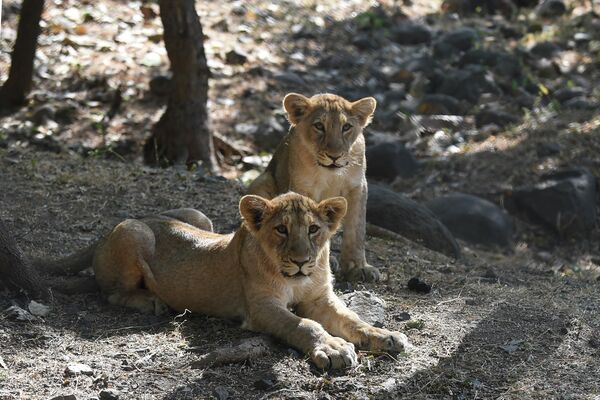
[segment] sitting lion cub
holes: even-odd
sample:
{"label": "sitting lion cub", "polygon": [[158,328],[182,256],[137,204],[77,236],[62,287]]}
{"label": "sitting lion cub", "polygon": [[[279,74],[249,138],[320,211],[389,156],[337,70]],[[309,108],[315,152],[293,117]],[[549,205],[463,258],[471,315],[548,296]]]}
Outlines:
{"label": "sitting lion cub", "polygon": [[349,367],[358,363],[354,345],[370,350],[401,351],[408,345],[407,337],[401,333],[373,327],[362,321],[339,300],[333,292],[329,264],[329,241],[346,212],[347,204],[344,198],[338,197],[317,202],[298,194],[288,193],[269,200],[251,194],[242,198],[239,207],[244,223],[235,233],[227,235],[213,233],[210,221],[200,212],[189,209],[175,210],[140,220],[128,219],[116,226],[95,250],[93,265],[98,284],[110,303],[130,307],[143,312],[161,312],[165,304],[178,311],[188,310],[208,315],[242,320],[245,328],[273,335],[308,354],[317,366],[324,369]]}
{"label": "sitting lion cub", "polygon": [[267,169],[250,186],[248,193],[270,198],[290,190],[307,196],[316,201],[335,196],[345,197],[348,203],[348,212],[344,222],[344,232],[341,253],[341,271],[348,280],[376,281],[380,279],[378,270],[367,263],[365,256],[365,245],[367,182],[365,176],[366,166],[363,130],[370,122],[376,106],[376,101],[372,96],[353,102],[332,94],[321,94],[308,98],[299,94],[291,93],[284,98],[283,105],[291,125],[290,130],[277,148]]}

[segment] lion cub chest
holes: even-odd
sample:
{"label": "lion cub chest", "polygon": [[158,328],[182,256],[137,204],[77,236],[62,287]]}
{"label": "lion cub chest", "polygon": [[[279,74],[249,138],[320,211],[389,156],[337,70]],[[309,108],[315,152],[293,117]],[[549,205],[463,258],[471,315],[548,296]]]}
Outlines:
{"label": "lion cub chest", "polygon": [[308,173],[295,177],[291,178],[291,190],[309,197],[316,201],[321,201],[325,199],[337,196],[341,196],[346,197],[349,191],[360,186],[364,178],[364,175],[361,168],[352,167],[340,169],[329,169],[322,167],[317,167]]}

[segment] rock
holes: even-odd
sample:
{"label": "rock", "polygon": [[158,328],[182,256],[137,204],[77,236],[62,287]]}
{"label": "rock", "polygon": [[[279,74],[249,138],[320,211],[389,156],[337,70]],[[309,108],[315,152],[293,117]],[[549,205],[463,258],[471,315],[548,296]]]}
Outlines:
{"label": "rock", "polygon": [[581,45],[585,44],[589,42],[593,39],[593,36],[588,33],[584,32],[578,32],[574,34],[573,39],[576,43],[577,45]]}
{"label": "rock", "polygon": [[376,50],[380,48],[382,44],[380,38],[370,33],[358,33],[352,40],[352,44],[361,50]]}
{"label": "rock", "polygon": [[77,397],[73,394],[69,394],[71,395],[59,395],[52,398],[49,400],[77,400]]}
{"label": "rock", "polygon": [[600,103],[596,101],[590,100],[584,97],[577,97],[570,99],[563,104],[564,108],[575,110],[600,110]]}
{"label": "rock", "polygon": [[68,365],[64,372],[66,373],[64,374],[70,376],[81,375],[86,375],[90,376],[93,375],[93,371],[91,367],[85,364],[77,363],[73,364]]}
{"label": "rock", "polygon": [[273,376],[265,378],[262,378],[254,382],[254,385],[253,385],[256,389],[266,391],[271,390],[276,386],[277,382],[277,378]]}
{"label": "rock", "polygon": [[282,72],[274,75],[274,79],[280,82],[287,84],[297,85],[301,85],[301,86],[305,85],[305,81],[297,74],[293,72],[289,71],[285,72]]}
{"label": "rock", "polygon": [[34,315],[16,305],[13,305],[5,310],[5,312],[8,318],[17,320],[18,321],[36,321],[37,319]]}
{"label": "rock", "polygon": [[399,321],[407,321],[411,319],[411,315],[407,312],[402,312],[394,316],[394,320],[395,319]]}
{"label": "rock", "polygon": [[539,5],[536,10],[537,15],[543,18],[555,18],[565,14],[567,10],[566,6],[562,0],[543,0]]}
{"label": "rock", "polygon": [[216,386],[213,392],[213,395],[219,400],[226,400],[230,398],[231,398],[230,394],[227,388],[223,386]]}
{"label": "rock", "polygon": [[40,317],[44,317],[48,315],[50,312],[50,307],[46,305],[39,303],[34,300],[33,300],[29,302],[28,308],[29,310],[32,315]]}
{"label": "rock", "polygon": [[407,285],[408,289],[419,293],[429,293],[433,286],[423,281],[420,278],[416,277],[412,277],[407,283]]}
{"label": "rock", "polygon": [[552,57],[561,50],[559,46],[553,42],[547,41],[543,41],[537,43],[530,48],[529,51],[531,54],[537,57],[550,58]]}
{"label": "rock", "polygon": [[443,35],[435,42],[433,50],[434,56],[445,58],[461,51],[466,51],[473,47],[475,43],[480,41],[479,35],[475,29],[466,27],[463,27],[447,33]]}
{"label": "rock", "polygon": [[468,242],[491,246],[512,247],[513,226],[509,215],[494,203],[472,195],[460,193],[456,193],[437,198],[426,203],[427,207],[433,212],[455,237],[462,239]]}
{"label": "rock", "polygon": [[560,154],[561,148],[559,144],[555,142],[542,142],[537,144],[536,149],[536,154],[540,157],[547,157],[556,155]]}
{"label": "rock", "polygon": [[36,108],[32,113],[31,120],[36,126],[43,125],[49,120],[53,120],[55,117],[55,109],[51,105],[45,104]]}
{"label": "rock", "polygon": [[402,142],[388,142],[380,143],[376,145],[368,147],[366,151],[367,165],[367,176],[377,179],[392,180],[398,177],[408,178],[414,176],[419,168],[419,164],[410,151],[406,149]]}
{"label": "rock", "polygon": [[149,83],[150,92],[154,95],[161,97],[164,97],[169,95],[171,91],[172,86],[171,79],[165,76],[160,75],[152,78]]}
{"label": "rock", "polygon": [[532,219],[554,230],[562,237],[576,237],[587,236],[596,224],[597,215],[596,204],[598,193],[596,179],[587,169],[581,168],[560,171],[543,176],[541,182],[531,187],[526,187],[518,189],[508,196],[508,200],[512,201],[517,210],[524,213]]}
{"label": "rock", "polygon": [[225,62],[230,65],[242,65],[246,63],[248,58],[246,53],[240,49],[232,49],[225,54]]}
{"label": "rock", "polygon": [[362,320],[376,327],[382,327],[385,319],[385,308],[386,306],[385,301],[367,291],[357,291],[345,294],[340,297],[352,311],[356,312]]}
{"label": "rock", "polygon": [[425,94],[417,106],[417,111],[419,114],[430,115],[460,115],[464,114],[463,108],[458,100],[451,96],[444,94]]}
{"label": "rock", "polygon": [[516,124],[518,122],[518,118],[514,114],[499,110],[493,110],[489,109],[487,110],[483,110],[479,112],[475,115],[475,119],[476,127],[480,128],[486,125],[494,124],[502,128],[512,124]]}
{"label": "rock", "polygon": [[571,88],[567,87],[563,87],[554,92],[553,95],[555,99],[562,103],[577,97],[582,97],[586,95],[585,89],[578,87],[573,87]]}
{"label": "rock", "polygon": [[453,236],[429,209],[400,194],[393,191],[381,185],[369,183],[369,192],[367,204],[367,221],[373,224],[397,233],[432,250],[437,251],[451,257],[458,258],[460,254],[460,249]]}
{"label": "rock", "polygon": [[99,399],[102,400],[118,400],[120,395],[120,394],[117,390],[113,389],[104,389],[99,392]]}
{"label": "rock", "polygon": [[465,100],[475,104],[483,93],[501,94],[501,92],[494,80],[493,74],[483,66],[477,65],[468,65],[460,69],[453,69],[443,72],[437,72],[432,75],[428,89],[428,93],[440,93],[451,96],[460,100]]}
{"label": "rock", "polygon": [[521,76],[521,69],[519,59],[513,55],[505,52],[482,49],[471,49],[464,54],[459,63],[459,65],[479,64],[493,68],[496,73],[502,76],[510,78],[515,78]]}
{"label": "rock", "polygon": [[393,27],[391,31],[391,36],[392,40],[401,45],[415,45],[427,43],[431,42],[432,35],[430,29],[425,25],[406,22]]}

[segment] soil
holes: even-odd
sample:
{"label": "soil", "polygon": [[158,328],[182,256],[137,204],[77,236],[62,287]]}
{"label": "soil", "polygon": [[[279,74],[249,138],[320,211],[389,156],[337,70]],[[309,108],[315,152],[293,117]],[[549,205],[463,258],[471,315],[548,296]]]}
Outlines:
{"label": "soil", "polygon": [[[305,357],[281,343],[269,355],[240,364],[193,370],[192,363],[207,352],[255,335],[228,321],[196,315],[145,316],[106,304],[98,293],[56,295],[49,315],[30,322],[14,321],[5,311],[16,299],[0,293],[0,399],[46,399],[73,394],[76,399],[102,398],[100,391],[113,388],[121,399],[299,399],[409,398],[414,399],[596,399],[600,397],[600,253],[597,227],[587,240],[563,241],[531,222],[516,218],[515,251],[495,251],[461,243],[463,258],[455,261],[411,242],[368,237],[367,259],[384,273],[383,282],[351,285],[353,290],[368,290],[387,301],[385,327],[405,332],[415,347],[413,352],[397,355],[361,353],[359,367],[347,371],[318,372]],[[0,121],[0,217],[14,234],[24,253],[31,257],[59,257],[85,246],[124,218],[138,217],[171,208],[194,207],[208,214],[218,232],[230,232],[240,224],[236,206],[244,190],[239,180],[205,175],[202,170],[152,169],[140,163],[141,147],[167,100],[149,91],[151,77],[169,74],[155,2],[82,1],[58,0],[46,5],[34,89],[28,106]],[[271,151],[287,127],[279,105],[286,91],[311,92],[316,87],[335,92],[345,86],[366,87],[371,71],[343,65],[357,51],[349,42],[346,25],[371,7],[368,2],[309,2],[305,4],[209,1],[196,4],[209,40],[205,43],[212,75],[209,107],[213,128],[246,155]],[[519,117],[519,123],[484,137],[465,136],[458,151],[436,145],[437,134],[409,135],[399,127],[387,128],[376,118],[368,136],[401,138],[425,166],[412,179],[397,179],[391,186],[419,201],[452,191],[475,193],[497,201],[498,194],[536,181],[541,174],[560,168],[583,165],[600,177],[600,118],[594,110],[564,110],[540,97],[537,105]],[[460,19],[439,13],[439,2],[405,2],[401,7],[395,2],[382,2],[390,9],[400,7],[406,17],[444,30],[466,24],[483,28],[498,18],[484,15]],[[4,1],[0,64],[4,75],[17,15],[18,1]],[[574,84],[598,79],[597,50],[589,54],[569,54],[564,63],[585,65]],[[235,179],[264,162],[221,155],[224,176]],[[417,56],[413,47],[404,47],[397,52],[360,53],[357,58],[371,57],[376,65],[395,64]],[[554,28],[525,36],[528,43],[569,34],[567,20],[559,20]],[[103,119],[119,87],[125,100],[118,114],[108,122]],[[414,276],[433,286],[429,294],[410,292],[406,283]],[[245,65],[227,65],[225,54],[235,47],[249,57]],[[67,366],[78,363],[92,367],[91,375],[68,375]],[[555,142],[562,151],[550,157],[537,154],[541,144]],[[564,78],[543,78],[546,90],[561,87]],[[528,17],[510,21],[518,29],[527,29]],[[332,67],[318,62],[331,53],[336,55]],[[588,3],[571,2],[573,14]],[[43,122],[43,113],[49,113],[57,123]],[[340,281],[336,287],[346,292],[350,286]],[[334,240],[334,253],[339,249],[339,237]]]}

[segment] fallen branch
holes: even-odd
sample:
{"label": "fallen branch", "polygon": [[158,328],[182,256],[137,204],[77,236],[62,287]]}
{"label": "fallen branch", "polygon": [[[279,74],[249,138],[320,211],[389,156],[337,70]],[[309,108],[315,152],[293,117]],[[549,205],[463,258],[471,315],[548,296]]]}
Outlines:
{"label": "fallen branch", "polygon": [[234,346],[220,348],[203,355],[191,364],[191,368],[206,368],[244,362],[250,359],[254,359],[262,357],[272,352],[274,347],[271,341],[264,337],[261,336],[243,340],[238,344]]}

